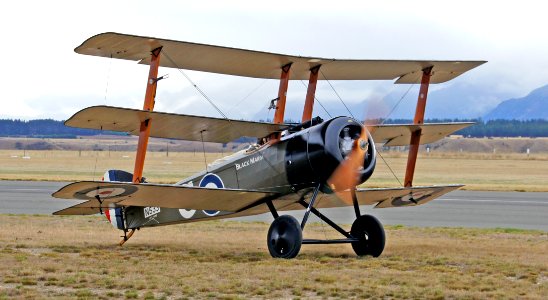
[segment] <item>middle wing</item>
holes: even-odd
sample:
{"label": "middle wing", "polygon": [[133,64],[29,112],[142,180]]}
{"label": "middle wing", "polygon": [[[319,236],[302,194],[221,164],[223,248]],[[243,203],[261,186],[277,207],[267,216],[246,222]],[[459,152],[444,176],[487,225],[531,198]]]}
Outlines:
{"label": "middle wing", "polygon": [[287,125],[260,122],[244,121],[196,116],[148,111],[106,106],[92,106],[78,112],[65,122],[65,125],[80,128],[95,129],[125,132],[135,135],[139,134],[141,122],[148,120],[152,122],[150,137],[168,138],[196,141],[227,143],[241,137],[263,137],[275,132],[281,132]]}
{"label": "middle wing", "polygon": [[473,122],[454,122],[452,123],[439,123],[415,124],[394,124],[372,125],[368,126],[374,141],[378,143],[384,143],[384,146],[402,146],[409,145],[412,133],[418,130],[421,130],[421,135],[420,144],[428,144],[440,140],[454,132],[470,126],[474,124]]}

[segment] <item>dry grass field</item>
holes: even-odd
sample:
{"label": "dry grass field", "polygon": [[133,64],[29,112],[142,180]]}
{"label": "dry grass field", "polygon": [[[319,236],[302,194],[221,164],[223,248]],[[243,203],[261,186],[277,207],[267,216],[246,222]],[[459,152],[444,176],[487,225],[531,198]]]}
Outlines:
{"label": "dry grass field", "polygon": [[[461,183],[466,185],[465,189],[478,190],[507,191],[548,191],[548,154],[542,154],[494,153],[438,152],[432,153],[420,152],[415,175],[415,185]],[[55,181],[100,180],[103,173],[109,169],[133,170],[135,152],[107,151],[74,151],[52,150],[34,150],[24,152],[29,158],[22,158],[23,154],[22,150],[0,150],[0,179],[19,180],[46,180]],[[164,183],[173,183],[205,168],[203,152],[170,152],[168,157],[165,152],[148,152],[145,164],[145,175],[149,182]],[[379,157],[374,176],[364,185],[372,187],[400,186],[383,161]],[[406,161],[406,154],[401,152],[383,152],[383,156],[398,177],[402,182]],[[210,162],[227,154],[225,153],[207,153],[207,161]]]}
{"label": "dry grass field", "polygon": [[[454,183],[465,184],[464,189],[470,190],[548,192],[548,154],[525,155],[516,153],[511,154],[475,153],[457,152],[427,153],[419,153],[415,174],[414,185],[421,185]],[[372,177],[365,185],[370,186],[381,187],[389,185],[398,187],[398,183],[384,162],[379,158],[375,172]],[[401,181],[405,172],[407,157],[405,153],[397,152],[382,153],[384,158]]]}
{"label": "dry grass field", "polygon": [[[35,298],[100,299],[123,298],[128,299],[243,298],[315,298],[466,299],[505,298],[544,299],[548,292],[548,232],[506,229],[414,228],[398,226],[387,226],[387,248],[380,258],[357,258],[349,245],[305,246],[297,258],[290,261],[273,259],[269,256],[265,241],[268,223],[210,222],[142,229],[123,247],[117,246],[118,232],[100,216],[84,217],[29,216],[0,215],[0,299]],[[548,153],[470,153],[457,151],[453,152],[420,152],[415,179],[415,185],[454,183],[467,184],[466,189],[510,191],[548,191]],[[0,150],[0,179],[69,181],[82,180],[99,180],[106,169],[133,170],[134,151],[102,151],[70,150],[17,150]],[[202,152],[150,152],[146,155],[145,174],[149,182],[172,183],[205,168]],[[400,185],[379,156],[376,171],[366,186],[376,187]],[[407,156],[401,152],[382,152],[383,157],[402,181]],[[308,224],[304,234],[309,238],[339,238],[320,224]],[[205,158],[210,162],[227,154],[211,152]]]}
{"label": "dry grass field", "polygon": [[[117,246],[118,238],[115,230],[102,217],[0,216],[0,299],[34,298],[103,299],[119,298],[134,299],[177,299],[200,298],[235,299],[262,298],[319,298],[458,299],[545,299],[548,294],[548,232],[501,229],[413,228],[397,226],[387,227],[387,248],[380,258],[356,258],[348,245],[319,246],[305,245],[300,255],[294,260],[271,259],[264,243],[268,225],[263,223],[210,222],[144,229],[136,233],[132,239],[122,247]],[[324,237],[323,226],[311,223],[305,232],[306,237]]]}

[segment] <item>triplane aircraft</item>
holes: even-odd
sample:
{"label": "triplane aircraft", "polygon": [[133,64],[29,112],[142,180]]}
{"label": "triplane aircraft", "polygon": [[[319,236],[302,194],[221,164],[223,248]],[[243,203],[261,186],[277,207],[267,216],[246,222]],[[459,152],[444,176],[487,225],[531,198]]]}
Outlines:
{"label": "triplane aircraft", "polygon": [[[91,37],[75,49],[76,53],[137,61],[150,66],[143,110],[104,106],[89,107],[78,112],[64,124],[74,127],[126,132],[139,136],[133,173],[120,170],[107,170],[102,181],[85,181],[69,184],[53,194],[55,198],[85,200],[79,204],[53,213],[57,215],[75,215],[104,214],[113,225],[124,232],[123,244],[138,228],[246,216],[270,212],[274,218],[267,235],[268,250],[273,257],[290,258],[297,256],[303,244],[350,243],[356,254],[378,257],[385,247],[384,227],[374,216],[361,214],[360,205],[373,205],[377,208],[400,207],[421,205],[462,186],[460,185],[412,186],[419,145],[434,142],[472,123],[423,123],[429,83],[446,82],[485,62],[479,61],[345,60],[295,56],[238,49],[114,33],[104,33]],[[158,76],[159,66],[257,78],[280,79],[273,123],[256,122],[157,112],[153,112]],[[320,72],[327,80],[395,80],[399,84],[421,83],[413,125],[378,125],[364,124],[350,117],[336,117],[326,121],[312,117],[316,86]],[[242,137],[256,137],[259,141],[246,149],[211,163],[206,170],[172,185],[147,183],[143,177],[143,169],[149,136],[193,141],[226,143]],[[375,142],[381,142],[388,146],[410,145],[404,186],[391,188],[356,188],[373,174],[377,157]],[[288,80],[309,80],[301,125],[283,124]],[[311,212],[342,235],[341,239],[303,239],[303,231]],[[321,213],[320,208],[353,206],[356,218],[348,232]],[[279,211],[287,211],[305,209],[304,218],[300,221],[289,215],[279,215]]]}

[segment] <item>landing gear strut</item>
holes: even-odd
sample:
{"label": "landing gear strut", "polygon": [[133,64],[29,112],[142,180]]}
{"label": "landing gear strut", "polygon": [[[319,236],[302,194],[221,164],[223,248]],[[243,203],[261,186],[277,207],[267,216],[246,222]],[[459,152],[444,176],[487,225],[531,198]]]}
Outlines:
{"label": "landing gear strut", "polygon": [[[355,253],[359,256],[370,255],[377,258],[383,252],[385,244],[385,233],[382,225],[374,216],[368,215],[360,215],[359,205],[354,196],[354,208],[356,215],[356,219],[353,223],[350,232],[347,232],[313,207],[321,185],[314,189],[313,195],[309,203],[302,199],[298,202],[306,209],[305,215],[301,224],[293,217],[288,215],[279,216],[272,202],[268,200],[267,204],[275,220],[274,220],[269,229],[267,237],[267,243],[269,251],[272,257],[289,259],[297,256],[300,250],[302,244],[335,244],[350,243]],[[344,236],[346,238],[338,239],[321,240],[315,239],[303,239],[303,231],[310,213],[312,213]]]}

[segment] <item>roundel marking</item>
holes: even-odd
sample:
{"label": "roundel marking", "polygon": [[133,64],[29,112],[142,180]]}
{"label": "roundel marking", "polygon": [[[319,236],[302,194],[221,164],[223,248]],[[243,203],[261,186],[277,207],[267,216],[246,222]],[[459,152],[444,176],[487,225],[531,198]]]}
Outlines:
{"label": "roundel marking", "polygon": [[123,194],[126,190],[122,188],[101,188],[99,189],[90,191],[86,193],[86,197],[93,198],[98,195],[102,198],[108,198],[117,196]]}
{"label": "roundel marking", "polygon": [[[217,175],[212,173],[207,173],[201,180],[199,184],[200,187],[213,188],[224,188],[224,184],[221,178]],[[203,213],[207,215],[208,216],[215,216],[220,213],[220,211],[210,210],[203,210]]]}
{"label": "roundel marking", "polygon": [[221,178],[217,175],[212,173],[207,173],[201,180],[199,184],[200,187],[215,188],[224,188],[224,184]]}
{"label": "roundel marking", "polygon": [[85,200],[95,199],[97,195],[102,199],[107,199],[126,196],[132,194],[137,191],[137,187],[128,185],[129,186],[123,186],[117,185],[115,186],[105,186],[89,188],[78,192],[74,194],[74,198]]}
{"label": "roundel marking", "polygon": [[413,194],[413,198],[416,202],[416,203],[410,200],[411,199],[411,195],[407,195],[400,197],[398,197],[392,200],[392,205],[396,207],[397,206],[403,206],[414,205],[424,199],[431,195],[431,193],[427,192],[417,192]]}
{"label": "roundel marking", "polygon": [[196,210],[179,209],[179,211],[180,215],[184,218],[189,219],[195,214]]}

